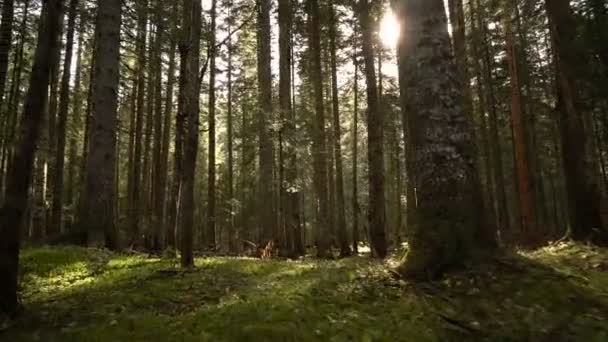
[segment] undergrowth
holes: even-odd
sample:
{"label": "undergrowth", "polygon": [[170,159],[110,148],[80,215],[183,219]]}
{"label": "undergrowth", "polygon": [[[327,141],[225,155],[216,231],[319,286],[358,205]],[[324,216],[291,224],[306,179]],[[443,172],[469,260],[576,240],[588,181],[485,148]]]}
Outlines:
{"label": "undergrowth", "polygon": [[182,271],[175,259],[162,259],[141,254],[114,254],[106,251],[73,247],[29,249],[21,254],[21,295],[25,310],[18,320],[0,323],[0,340],[13,341],[458,341],[477,340],[500,341],[534,341],[555,340],[608,341],[608,251],[576,244],[558,244],[534,252],[502,256],[472,269],[448,276],[440,281],[415,285],[393,278],[389,271],[392,260],[385,263],[361,257],[330,261],[310,259],[287,261],[221,257],[198,258],[194,270]]}

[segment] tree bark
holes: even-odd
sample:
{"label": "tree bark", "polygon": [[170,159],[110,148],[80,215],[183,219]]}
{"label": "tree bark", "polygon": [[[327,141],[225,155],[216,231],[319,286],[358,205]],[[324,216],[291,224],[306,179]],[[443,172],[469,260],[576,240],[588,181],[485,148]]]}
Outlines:
{"label": "tree bark", "polygon": [[199,114],[200,106],[199,99],[200,83],[199,79],[201,23],[201,2],[194,0],[183,0],[183,13],[182,40],[179,47],[181,60],[180,69],[180,91],[181,111],[179,123],[181,132],[183,132],[183,155],[181,159],[182,166],[180,171],[179,200],[179,209],[181,233],[180,239],[181,255],[181,266],[187,268],[194,266],[193,252],[194,206],[194,189],[195,173],[199,135]]}
{"label": "tree bark", "polygon": [[208,177],[207,216],[207,225],[206,229],[207,235],[205,238],[208,247],[213,251],[216,247],[216,155],[216,89],[215,91],[216,82],[216,15],[217,0],[212,0],[211,7],[211,24],[209,36],[209,97],[208,128],[209,132],[208,145],[209,149],[208,170]]}
{"label": "tree bark", "polygon": [[336,171],[336,193],[337,227],[338,239],[340,247],[340,255],[344,257],[351,255],[346,228],[345,207],[342,152],[341,143],[341,127],[339,103],[337,67],[337,49],[336,45],[338,24],[335,11],[334,5],[330,3],[330,25],[329,29],[332,89],[332,108],[333,114],[334,144],[334,155]]}
{"label": "tree bark", "polygon": [[258,9],[258,99],[259,113],[258,111],[259,135],[259,170],[260,174],[259,185],[259,196],[266,200],[260,201],[259,216],[260,240],[261,244],[265,245],[271,240],[275,239],[276,225],[273,189],[273,146],[270,132],[272,109],[271,45],[270,13],[271,5],[270,0],[260,0],[260,5]]}
{"label": "tree bark", "polygon": [[509,69],[511,96],[511,121],[513,133],[513,139],[519,201],[520,223],[519,227],[520,229],[520,242],[527,246],[533,247],[539,243],[539,234],[536,219],[535,200],[528,150],[528,130],[526,125],[529,121],[525,117],[522,104],[522,99],[516,53],[514,43],[514,37],[511,24],[514,7],[509,1],[505,13],[506,55]]}
{"label": "tree bark", "polygon": [[97,15],[95,34],[95,80],[93,84],[92,101],[92,121],[90,136],[90,146],[96,146],[90,149],[87,164],[86,188],[85,192],[87,197],[83,221],[88,230],[88,246],[104,246],[111,249],[118,248],[116,221],[116,189],[115,185],[116,163],[116,143],[117,115],[120,60],[119,52],[122,9],[122,2],[118,0],[107,0],[99,4]]}
{"label": "tree bark", "polygon": [[68,111],[69,107],[69,91],[71,76],[72,54],[74,42],[74,37],[77,7],[78,7],[78,0],[70,0],[69,5],[67,34],[63,67],[63,73],[61,81],[58,117],[57,136],[57,147],[55,159],[55,166],[53,194],[53,199],[51,211],[51,219],[50,226],[52,232],[61,232],[63,218],[63,214],[64,172]]}
{"label": "tree bark", "polygon": [[44,3],[39,26],[39,32],[30,79],[28,91],[19,128],[20,133],[16,151],[12,159],[11,167],[8,172],[6,189],[4,202],[0,211],[0,266],[0,312],[9,316],[15,316],[19,310],[19,304],[17,295],[20,240],[21,232],[24,223],[28,192],[31,180],[36,143],[40,132],[40,120],[45,105],[50,78],[50,61],[48,57],[57,42],[57,37],[60,31],[60,17],[62,1],[58,0],[49,0]]}
{"label": "tree bark", "polygon": [[387,254],[387,245],[385,229],[386,214],[385,209],[385,193],[383,133],[384,115],[380,108],[374,62],[372,23],[369,0],[361,0],[359,7],[359,17],[362,33],[362,51],[364,60],[367,89],[367,100],[368,106],[367,113],[368,131],[369,197],[368,220],[372,250],[375,257],[384,258]]}
{"label": "tree bark", "polygon": [[602,225],[600,210],[600,197],[597,184],[593,184],[595,179],[587,157],[587,138],[579,105],[577,81],[575,73],[577,63],[583,60],[574,29],[575,25],[573,13],[568,0],[547,0],[545,4],[550,23],[552,41],[555,54],[555,65],[557,73],[558,93],[558,106],[561,116],[560,120],[561,130],[562,146],[569,212],[570,234],[573,239],[584,241],[591,240],[600,244],[608,244],[608,233]]}
{"label": "tree bark", "polygon": [[398,269],[404,276],[414,279],[436,278],[446,271],[463,262],[480,249],[483,244],[478,240],[482,227],[476,207],[475,157],[473,131],[462,108],[457,69],[451,50],[443,0],[402,0],[396,3],[396,11],[403,24],[399,44],[400,81],[401,93],[410,121],[416,127],[409,126],[411,153],[408,157],[415,177],[417,192],[416,225],[409,227],[409,253]]}
{"label": "tree bark", "polygon": [[317,257],[323,258],[331,256],[329,236],[329,200],[327,190],[328,179],[327,170],[327,146],[325,130],[325,120],[322,73],[320,34],[320,13],[318,0],[308,0],[309,30],[309,49],[312,56],[310,61],[312,86],[315,107],[315,116],[313,120],[312,135],[313,181],[315,192],[316,212],[317,210],[316,219],[315,236],[317,252]]}

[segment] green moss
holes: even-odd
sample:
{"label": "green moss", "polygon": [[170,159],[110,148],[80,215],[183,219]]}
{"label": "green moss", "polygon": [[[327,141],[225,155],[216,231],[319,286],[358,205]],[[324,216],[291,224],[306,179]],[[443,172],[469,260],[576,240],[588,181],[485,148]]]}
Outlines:
{"label": "green moss", "polygon": [[608,279],[603,268],[608,260],[608,251],[583,246],[567,245],[490,261],[470,270],[453,274],[440,281],[414,285],[393,279],[387,270],[397,261],[393,260],[386,264],[360,257],[331,261],[310,260],[292,261],[265,261],[243,258],[198,258],[194,270],[182,271],[173,259],[150,258],[145,255],[121,255],[93,249],[67,248],[26,250],[22,255],[22,295],[27,311],[0,334],[0,339],[10,341],[302,341],[458,341],[467,340],[510,341],[547,339],[600,341],[608,339],[608,329],[604,323],[608,316]]}

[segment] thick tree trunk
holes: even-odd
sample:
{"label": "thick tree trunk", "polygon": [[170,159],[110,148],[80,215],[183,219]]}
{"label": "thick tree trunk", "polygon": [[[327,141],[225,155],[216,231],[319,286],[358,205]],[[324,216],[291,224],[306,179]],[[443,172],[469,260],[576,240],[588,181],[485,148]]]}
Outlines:
{"label": "thick tree trunk", "polygon": [[180,233],[181,263],[182,267],[194,267],[193,255],[194,203],[194,191],[195,173],[199,135],[199,114],[200,106],[199,99],[200,83],[199,79],[201,22],[201,2],[194,0],[183,0],[183,16],[182,39],[179,49],[181,58],[180,73],[180,87],[181,117],[178,121],[181,126],[180,130],[183,134],[183,155],[181,159],[182,166],[180,171],[179,199]]}
{"label": "thick tree trunk", "polygon": [[435,278],[474,254],[483,245],[477,240],[482,228],[475,201],[476,194],[474,143],[473,133],[460,102],[462,94],[459,87],[457,70],[451,50],[443,0],[402,0],[397,3],[397,13],[403,25],[399,44],[400,80],[401,93],[410,121],[416,126],[409,129],[412,149],[408,156],[416,181],[417,192],[416,225],[410,227],[409,252],[399,270],[404,276],[416,279]]}
{"label": "thick tree trunk", "polygon": [[107,0],[99,4],[97,15],[95,38],[95,81],[93,85],[92,100],[92,119],[94,123],[91,127],[90,138],[90,146],[96,146],[90,149],[87,161],[86,178],[86,188],[85,192],[87,197],[83,220],[83,224],[88,229],[88,246],[104,246],[111,249],[118,248],[116,220],[116,189],[115,185],[116,163],[116,141],[119,74],[120,64],[119,55],[122,2],[118,0]]}
{"label": "thick tree trunk", "polygon": [[50,78],[50,61],[48,57],[52,50],[56,48],[57,38],[60,28],[60,17],[62,1],[58,0],[47,0],[42,11],[37,43],[28,90],[19,129],[20,133],[16,151],[12,159],[11,167],[8,171],[6,192],[4,202],[0,211],[0,267],[0,313],[15,316],[19,310],[19,304],[17,295],[20,240],[21,232],[24,223],[28,192],[32,176],[34,153],[40,130],[40,120],[45,105]]}
{"label": "thick tree trunk", "polygon": [[69,98],[69,91],[71,76],[72,54],[73,49],[76,15],[78,4],[78,0],[70,0],[69,5],[67,34],[64,60],[63,67],[63,73],[61,81],[58,117],[57,136],[57,147],[55,159],[55,170],[53,184],[54,184],[53,191],[54,191],[51,212],[50,230],[54,232],[61,232],[63,214],[64,172],[68,111],[70,99]]}
{"label": "thick tree trunk", "polygon": [[374,62],[372,28],[372,23],[369,0],[362,0],[359,6],[359,17],[362,33],[362,51],[364,59],[365,73],[367,84],[367,99],[368,107],[367,114],[368,130],[369,198],[368,217],[371,245],[374,256],[384,258],[387,253],[387,245],[385,229],[386,214],[385,209],[385,194],[383,134],[384,115],[380,108]]}

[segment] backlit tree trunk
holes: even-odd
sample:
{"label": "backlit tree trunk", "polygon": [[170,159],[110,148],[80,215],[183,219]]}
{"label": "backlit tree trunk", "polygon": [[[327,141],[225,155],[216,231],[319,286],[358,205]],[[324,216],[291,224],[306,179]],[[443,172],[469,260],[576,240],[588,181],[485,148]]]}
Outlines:
{"label": "backlit tree trunk", "polygon": [[443,272],[462,262],[479,248],[480,244],[476,239],[482,228],[475,203],[475,164],[473,131],[462,108],[461,96],[456,65],[451,50],[443,0],[401,0],[395,4],[402,26],[399,44],[400,82],[401,94],[411,123],[416,126],[409,129],[409,143],[413,146],[407,158],[415,177],[417,193],[416,225],[409,227],[409,251],[399,270],[404,276],[416,279],[436,278]]}

